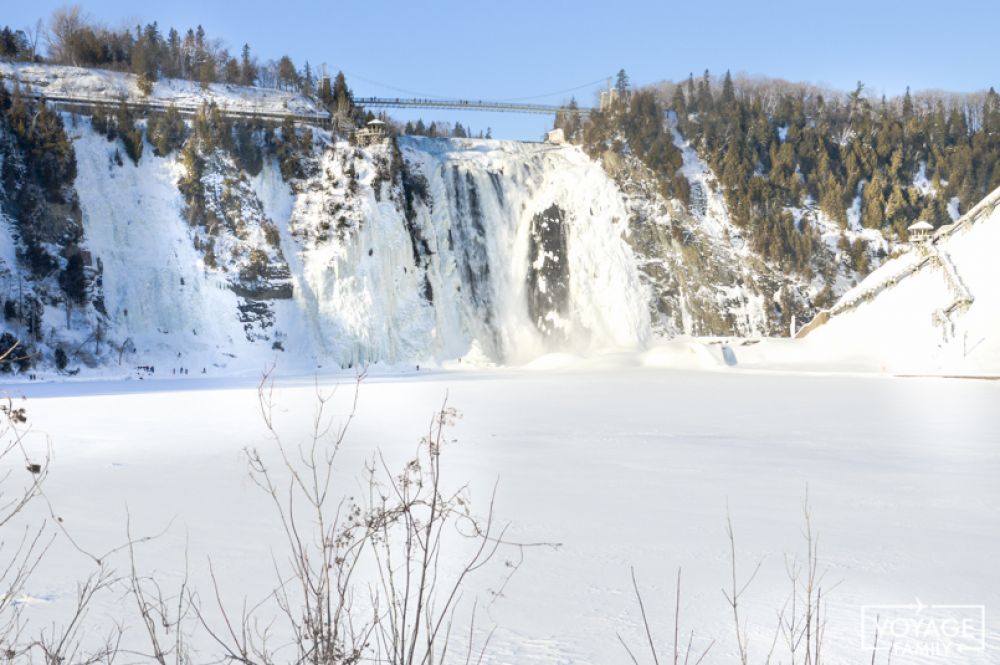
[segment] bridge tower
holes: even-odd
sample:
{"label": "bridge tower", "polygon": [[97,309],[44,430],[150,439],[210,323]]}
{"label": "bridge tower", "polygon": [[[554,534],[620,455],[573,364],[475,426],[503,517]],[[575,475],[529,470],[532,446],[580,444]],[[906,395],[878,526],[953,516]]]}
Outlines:
{"label": "bridge tower", "polygon": [[619,92],[612,84],[612,78],[608,76],[607,83],[607,90],[601,91],[600,96],[600,102],[599,107],[602,112],[609,110],[615,105],[619,98]]}

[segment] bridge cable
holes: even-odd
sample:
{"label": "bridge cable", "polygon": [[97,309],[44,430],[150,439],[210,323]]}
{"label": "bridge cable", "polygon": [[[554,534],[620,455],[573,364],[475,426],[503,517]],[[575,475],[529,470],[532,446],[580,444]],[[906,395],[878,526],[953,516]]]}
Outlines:
{"label": "bridge cable", "polygon": [[341,70],[347,77],[360,80],[380,87],[417,96],[426,99],[448,100],[447,96],[436,95],[397,87],[377,81],[355,74]]}
{"label": "bridge cable", "polygon": [[[425,99],[446,101],[452,97],[416,91],[398,87],[371,79],[344,70],[340,70],[347,76],[351,78],[356,79],[381,87],[399,92],[418,96]],[[544,98],[575,91],[595,85],[606,81],[608,77],[605,76],[590,82],[570,88],[542,94],[513,98],[486,100],[482,101],[507,102],[525,101]]]}
{"label": "bridge cable", "polygon": [[502,99],[493,101],[508,102],[524,101],[549,97],[575,91],[595,85],[606,81],[608,77],[602,77],[597,80],[573,87],[549,93],[523,97]]}

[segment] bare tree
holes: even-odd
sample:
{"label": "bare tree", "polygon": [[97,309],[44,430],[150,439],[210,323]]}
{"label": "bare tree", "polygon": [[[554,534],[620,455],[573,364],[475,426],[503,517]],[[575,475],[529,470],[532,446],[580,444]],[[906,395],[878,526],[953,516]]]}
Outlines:
{"label": "bare tree", "polygon": [[761,569],[763,560],[758,561],[752,573],[745,579],[738,578],[737,570],[735,529],[727,506],[726,525],[726,531],[730,547],[731,581],[728,590],[724,588],[722,592],[732,612],[736,636],[740,665],[748,665],[749,659],[749,642],[747,624],[745,619],[741,618],[740,609],[740,600]]}
{"label": "bare tree", "polygon": [[[8,470],[0,476],[0,662],[32,662],[36,653],[46,665],[69,663],[88,665],[112,662],[122,633],[118,626],[110,626],[103,640],[95,640],[83,627],[94,597],[109,589],[115,581],[113,572],[99,560],[96,568],[78,587],[73,613],[65,623],[44,628],[35,636],[27,635],[22,609],[29,598],[24,593],[29,580],[55,541],[59,531],[66,532],[61,519],[56,516],[43,490],[49,471],[52,447],[47,443],[41,457],[30,454],[25,442],[27,419],[25,407],[15,404],[8,395],[0,398],[0,464]],[[39,500],[48,507],[49,516],[59,529],[52,529],[47,519],[19,525],[18,520],[29,505]],[[0,353],[0,361],[11,357],[17,348],[16,344]]]}
{"label": "bare tree", "polygon": [[[48,473],[49,454],[42,460],[32,459],[25,448],[23,438],[27,420],[26,412],[23,406],[16,406],[10,397],[4,396],[0,405],[0,461],[6,469],[0,479],[0,528],[5,536],[0,543],[0,625],[0,651],[11,656],[20,653],[24,647],[21,643],[23,627],[21,622],[22,596],[25,585],[51,544],[54,537],[44,522],[36,525],[15,526],[15,519],[36,496]],[[0,360],[10,356],[16,347],[11,347],[0,354]],[[8,541],[7,535],[12,528],[17,530],[17,535]],[[13,477],[16,470],[24,474],[20,479]],[[7,542],[13,542],[13,547],[7,546]]]}
{"label": "bare tree", "polygon": [[129,557],[129,572],[126,579],[127,594],[135,604],[148,649],[143,651],[132,649],[127,652],[160,665],[187,665],[192,662],[189,644],[189,625],[194,616],[192,596],[189,592],[187,551],[185,549],[185,561],[184,574],[178,589],[172,594],[165,590],[164,585],[153,576],[140,573],[137,562],[135,545],[146,539],[137,539],[132,536],[130,516],[127,520],[127,545]]}
{"label": "bare tree", "polygon": [[[274,559],[277,585],[266,599],[235,612],[225,602],[215,570],[210,566],[215,604],[223,619],[213,623],[191,593],[192,605],[201,625],[222,650],[225,661],[254,665],[268,665],[277,661],[317,665],[358,663],[364,660],[397,665],[433,664],[443,659],[458,625],[456,617],[469,576],[484,567],[503,546],[522,552],[524,547],[543,545],[505,542],[504,528],[495,528],[492,499],[488,514],[480,519],[473,515],[466,485],[452,487],[444,478],[440,459],[447,442],[446,432],[459,414],[446,404],[437,412],[412,458],[396,473],[378,452],[366,463],[365,498],[339,496],[334,485],[334,463],[355,415],[362,376],[358,378],[346,420],[336,427],[326,413],[335,394],[316,390],[317,406],[309,436],[298,445],[285,442],[274,423],[273,380],[266,374],[258,389],[260,411],[279,463],[271,468],[267,454],[255,448],[246,449],[252,480],[268,495],[281,525],[286,547],[286,560]],[[463,627],[469,633],[465,659],[470,662],[487,647],[491,633],[474,649],[476,605],[472,605],[471,617]],[[275,648],[275,610],[293,644]],[[445,572],[444,559],[465,552],[456,572],[451,559]],[[520,562],[507,562],[512,574]],[[455,547],[455,537],[469,548]],[[369,571],[369,578],[359,578],[362,569]],[[278,651],[293,649],[294,657]]]}
{"label": "bare tree", "polygon": [[56,9],[51,16],[47,37],[49,57],[56,62],[76,65],[73,43],[81,28],[85,26],[87,22],[80,5],[68,5]]}
{"label": "bare tree", "polygon": [[[681,598],[681,568],[677,573],[672,654],[672,665],[699,665],[706,657],[717,641],[713,639],[699,654],[693,651],[695,634],[694,630],[690,631],[683,653],[683,661],[681,661],[681,641],[680,620]],[[661,659],[655,643],[635,573],[634,567],[631,571],[631,579],[634,593],[639,607],[642,620],[644,633],[653,665],[661,665]],[[624,648],[634,665],[639,665],[639,659],[633,649],[629,647],[622,636],[618,633],[617,638]],[[695,658],[692,664],[692,657]]]}
{"label": "bare tree", "polygon": [[93,636],[86,635],[86,620],[91,604],[97,595],[112,588],[116,581],[115,573],[109,568],[102,565],[77,586],[76,600],[73,612],[68,621],[61,625],[53,624],[49,629],[42,629],[38,637],[27,646],[25,652],[30,658],[33,653],[40,652],[44,665],[62,665],[66,663],[77,665],[111,665],[118,653],[122,634],[121,627],[113,624],[108,629],[107,635],[96,641]]}

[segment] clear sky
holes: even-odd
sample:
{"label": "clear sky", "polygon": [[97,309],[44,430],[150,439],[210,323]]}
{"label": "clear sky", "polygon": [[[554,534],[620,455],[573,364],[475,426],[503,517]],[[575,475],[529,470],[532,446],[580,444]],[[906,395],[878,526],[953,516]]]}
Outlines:
{"label": "clear sky", "polygon": [[[995,0],[908,0],[904,2],[841,0],[836,2],[719,0],[711,1],[589,0],[573,3],[538,0],[403,2],[274,0],[141,2],[134,0],[93,0],[81,4],[88,15],[112,26],[153,21],[180,29],[202,24],[210,36],[222,38],[234,52],[246,41],[262,60],[288,53],[299,66],[305,61],[344,70],[356,95],[406,96],[409,91],[429,96],[506,100],[544,95],[608,77],[624,67],[636,84],[685,78],[689,72],[746,72],[851,89],[859,79],[874,92],[901,93],[906,87],[972,91],[1000,85],[996,44],[1000,28],[1000,3]],[[477,131],[491,126],[496,137],[535,138],[552,124],[549,117],[490,113],[394,112],[394,117],[457,120]],[[3,0],[0,23],[24,29],[65,3],[46,0]],[[596,85],[575,92],[583,106],[592,103]],[[548,104],[566,100],[567,93],[537,98]]]}

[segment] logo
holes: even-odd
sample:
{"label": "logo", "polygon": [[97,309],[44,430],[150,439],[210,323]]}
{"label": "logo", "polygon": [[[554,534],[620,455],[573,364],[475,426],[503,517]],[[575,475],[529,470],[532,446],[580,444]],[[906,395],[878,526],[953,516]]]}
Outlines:
{"label": "logo", "polygon": [[986,611],[984,605],[962,605],[926,604],[917,599],[915,603],[909,604],[866,605],[861,607],[861,646],[868,651],[892,651],[894,655],[939,658],[948,658],[968,653],[986,651]]}

